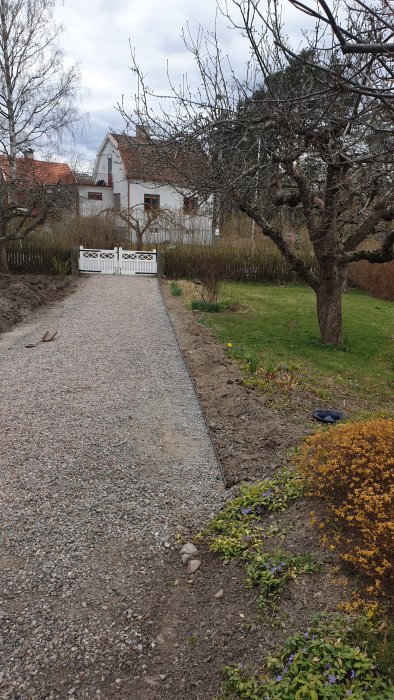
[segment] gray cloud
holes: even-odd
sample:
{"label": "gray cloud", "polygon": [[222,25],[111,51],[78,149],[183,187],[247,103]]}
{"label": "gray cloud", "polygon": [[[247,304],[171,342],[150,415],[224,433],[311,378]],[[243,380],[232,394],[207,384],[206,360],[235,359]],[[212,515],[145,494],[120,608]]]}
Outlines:
{"label": "gray cloud", "polygon": [[[116,130],[121,129],[124,123],[114,108],[124,94],[128,97],[131,110],[133,97],[137,90],[136,77],[130,70],[130,44],[135,50],[137,58],[151,88],[162,95],[168,91],[166,72],[167,59],[175,84],[179,84],[186,72],[191,85],[198,85],[199,77],[192,57],[182,42],[182,28],[189,24],[192,35],[196,35],[199,25],[210,31],[215,26],[216,4],[213,0],[200,0],[196,2],[189,0],[151,0],[147,2],[135,0],[66,0],[57,5],[55,19],[64,25],[66,31],[61,41],[68,59],[81,62],[83,99],[82,110],[89,113],[89,127],[77,137],[76,148],[85,154],[88,160],[92,159],[109,127]],[[248,54],[247,43],[240,33],[228,29],[228,23],[218,14],[217,25],[223,53],[228,54],[238,75],[242,75]],[[293,9],[288,9],[286,17],[294,26],[295,17]]]}

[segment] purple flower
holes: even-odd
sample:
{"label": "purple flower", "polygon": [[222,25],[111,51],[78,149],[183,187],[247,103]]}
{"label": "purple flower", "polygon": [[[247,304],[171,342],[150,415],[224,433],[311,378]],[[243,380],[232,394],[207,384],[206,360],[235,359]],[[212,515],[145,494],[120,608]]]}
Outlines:
{"label": "purple flower", "polygon": [[268,489],[268,490],[262,493],[262,497],[265,498],[271,498],[273,494],[273,492],[271,488]]}
{"label": "purple flower", "polygon": [[250,514],[252,512],[252,508],[250,507],[246,507],[248,508],[243,508],[242,507],[241,512],[243,515]]}
{"label": "purple flower", "polygon": [[288,659],[287,662],[289,664],[291,664],[294,659],[295,655],[296,654],[291,654]]}
{"label": "purple flower", "polygon": [[282,681],[283,680],[283,676],[279,674],[279,675],[276,676],[276,680],[278,681]]}
{"label": "purple flower", "polygon": [[354,670],[351,670],[350,674],[350,678],[353,679],[354,679],[356,674]]}
{"label": "purple flower", "polygon": [[335,674],[331,674],[329,677],[329,683],[331,684],[335,684],[337,680]]}
{"label": "purple flower", "polygon": [[346,695],[348,696],[352,696],[352,694],[353,694],[351,689],[350,689],[346,691]]}

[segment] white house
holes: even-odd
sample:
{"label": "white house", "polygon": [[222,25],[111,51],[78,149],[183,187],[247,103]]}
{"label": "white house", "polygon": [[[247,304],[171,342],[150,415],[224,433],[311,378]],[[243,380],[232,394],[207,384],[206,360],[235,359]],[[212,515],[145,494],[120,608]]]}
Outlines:
{"label": "white house", "polygon": [[78,175],[79,205],[79,213],[82,217],[100,214],[114,216],[119,226],[128,228],[131,242],[137,240],[136,228],[145,228],[143,238],[145,242],[153,243],[167,241],[208,243],[212,241],[212,216],[210,203],[199,203],[182,184],[182,177],[170,172],[172,164],[166,163],[164,149],[160,151],[162,144],[149,138],[147,127],[137,127],[135,136],[107,134],[99,149],[92,175]]}

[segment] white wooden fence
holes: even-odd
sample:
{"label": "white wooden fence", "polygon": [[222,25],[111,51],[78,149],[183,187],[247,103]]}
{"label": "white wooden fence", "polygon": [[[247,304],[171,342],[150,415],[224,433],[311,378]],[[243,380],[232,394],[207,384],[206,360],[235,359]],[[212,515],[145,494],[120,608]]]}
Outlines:
{"label": "white wooden fence", "polygon": [[157,263],[156,250],[150,251],[133,251],[123,250],[121,247],[110,250],[102,249],[85,249],[80,245],[79,267],[80,272],[87,273],[96,272],[106,274],[123,274],[127,275],[144,274],[157,274]]}

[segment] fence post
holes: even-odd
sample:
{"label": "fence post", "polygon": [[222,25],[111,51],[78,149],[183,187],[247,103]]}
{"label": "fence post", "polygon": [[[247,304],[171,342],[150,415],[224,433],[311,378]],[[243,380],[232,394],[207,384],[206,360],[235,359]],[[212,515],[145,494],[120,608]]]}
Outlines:
{"label": "fence post", "polygon": [[80,250],[82,247],[81,245],[80,249],[78,246],[72,246],[71,249],[71,275],[74,276],[78,276],[79,274],[79,260]]}
{"label": "fence post", "polygon": [[165,255],[164,251],[159,250],[161,251],[157,251],[156,255],[157,265],[157,275],[158,277],[162,277],[164,276],[165,266]]}

